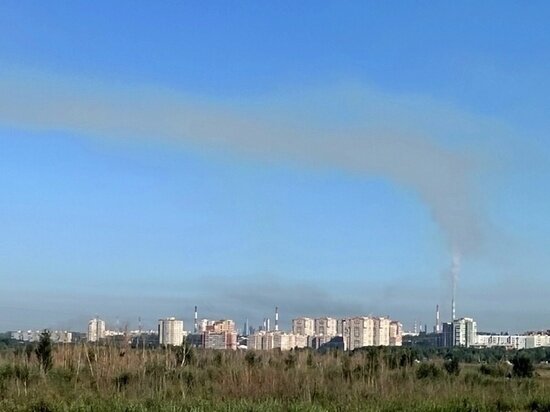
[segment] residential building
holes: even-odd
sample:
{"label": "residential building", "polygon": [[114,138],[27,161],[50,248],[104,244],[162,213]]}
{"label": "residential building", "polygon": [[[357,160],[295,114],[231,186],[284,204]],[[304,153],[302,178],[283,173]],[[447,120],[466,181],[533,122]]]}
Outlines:
{"label": "residential building", "polygon": [[315,334],[315,321],[311,318],[305,317],[301,317],[292,320],[292,332],[297,335],[303,335],[307,336]]}
{"label": "residential building", "polygon": [[347,338],[348,350],[354,350],[354,349],[366,346],[375,346],[375,328],[378,324],[377,320],[373,317],[355,317],[347,320],[346,325],[345,335]]}
{"label": "residential building", "polygon": [[159,319],[158,324],[159,345],[168,345],[177,346],[182,345],[184,337],[184,329],[182,320],[178,320],[174,317],[171,317],[163,319]]}
{"label": "residential building", "polygon": [[[15,331],[10,333],[11,339],[27,342],[38,342],[40,339],[43,331],[34,331],[30,330],[28,331]],[[53,343],[71,343],[73,333],[66,331],[50,331],[50,338]]]}
{"label": "residential building", "polygon": [[390,328],[391,320],[385,316],[380,318],[375,318],[374,327],[375,325],[374,334],[374,346],[390,346]]}
{"label": "residential building", "polygon": [[475,346],[486,347],[486,348],[495,347],[503,347],[507,349],[516,349],[514,350],[525,349],[527,346],[527,341],[529,337],[524,335],[504,335],[482,334],[477,334]]}
{"label": "residential building", "polygon": [[249,334],[247,348],[253,350],[266,350],[279,349],[284,351],[293,349],[294,348],[305,348],[308,344],[308,336],[304,335],[298,335],[291,333],[287,333],[279,331],[260,331],[254,334],[250,335]]}
{"label": "residential building", "polygon": [[392,346],[402,346],[402,340],[403,328],[401,323],[397,321],[390,321],[389,328],[389,345]]}
{"label": "residential building", "polygon": [[453,320],[453,346],[459,346],[466,347],[475,346],[477,339],[477,325],[475,321],[471,318],[461,318]]}
{"label": "residential building", "polygon": [[222,333],[226,332],[231,333],[235,332],[235,322],[232,320],[220,320],[216,321],[212,321],[208,323],[208,321],[203,331],[218,333]]}
{"label": "residential building", "polygon": [[237,332],[214,332],[204,331],[203,334],[203,347],[206,349],[211,349],[226,350],[224,349],[237,350]]}
{"label": "residential building", "polygon": [[87,340],[90,342],[96,342],[105,338],[105,330],[106,330],[104,321],[96,317],[96,318],[90,320],[88,324]]}
{"label": "residential building", "polygon": [[333,318],[327,317],[320,318],[316,318],[314,321],[314,334],[316,335],[333,336],[337,335],[337,320]]}

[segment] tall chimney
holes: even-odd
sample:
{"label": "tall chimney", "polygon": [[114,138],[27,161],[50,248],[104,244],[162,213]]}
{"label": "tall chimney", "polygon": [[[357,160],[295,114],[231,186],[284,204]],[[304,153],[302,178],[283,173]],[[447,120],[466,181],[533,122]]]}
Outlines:
{"label": "tall chimney", "polygon": [[275,307],[275,331],[277,331],[279,330],[279,326],[278,324],[279,318],[278,307]]}
{"label": "tall chimney", "polygon": [[196,305],[194,308],[194,332],[195,334],[198,333],[198,309]]}
{"label": "tall chimney", "polygon": [[440,333],[440,317],[439,306],[437,303],[436,308],[436,320],[435,331],[436,333]]}
{"label": "tall chimney", "polygon": [[452,303],[452,320],[453,322],[456,318],[456,314],[455,301],[454,295],[453,294]]}

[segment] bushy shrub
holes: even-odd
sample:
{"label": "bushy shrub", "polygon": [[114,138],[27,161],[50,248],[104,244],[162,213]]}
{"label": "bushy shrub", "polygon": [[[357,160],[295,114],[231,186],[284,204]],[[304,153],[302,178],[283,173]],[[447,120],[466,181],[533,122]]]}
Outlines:
{"label": "bushy shrub", "polygon": [[534,372],[534,368],[533,363],[531,359],[525,356],[521,355],[516,355],[512,360],[513,368],[513,372],[514,376],[521,378],[531,378]]}
{"label": "bushy shrub", "polygon": [[510,376],[511,372],[511,368],[506,364],[502,362],[495,364],[482,364],[479,369],[480,373],[484,375],[495,377],[506,377]]}
{"label": "bushy shrub", "polygon": [[418,368],[416,372],[416,377],[419,379],[435,379],[441,377],[442,371],[438,366],[433,363],[421,363]]}
{"label": "bushy shrub", "polygon": [[452,356],[451,358],[446,360],[444,363],[444,367],[448,374],[457,376],[460,372],[460,365],[458,360],[456,357]]}
{"label": "bushy shrub", "polygon": [[126,372],[124,372],[115,378],[115,383],[117,387],[117,390],[120,391],[122,390],[130,383],[131,377],[130,373]]}
{"label": "bushy shrub", "polygon": [[528,407],[530,411],[535,412],[550,412],[550,401],[546,400],[540,400],[536,399],[536,400],[531,401]]}

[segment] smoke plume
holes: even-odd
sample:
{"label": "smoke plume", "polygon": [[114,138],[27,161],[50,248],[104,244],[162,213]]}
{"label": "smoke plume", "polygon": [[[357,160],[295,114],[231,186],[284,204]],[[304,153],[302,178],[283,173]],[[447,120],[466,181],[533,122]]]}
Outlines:
{"label": "smoke plume", "polygon": [[[346,104],[363,118],[346,124],[344,111],[337,103],[332,118],[317,123],[310,118],[299,124],[293,116],[273,115],[270,105],[242,102],[212,101],[176,94],[170,91],[148,88],[118,89],[95,82],[68,80],[44,75],[12,73],[0,77],[0,124],[41,131],[48,130],[62,131],[104,139],[153,139],[188,147],[226,150],[268,160],[282,159],[311,167],[327,167],[383,177],[415,191],[426,204],[447,238],[450,252],[456,253],[452,272],[455,286],[459,267],[457,256],[474,252],[479,245],[481,232],[478,216],[472,202],[471,182],[472,162],[462,154],[434,143],[437,137],[428,135],[425,129],[415,127],[410,110],[405,117],[400,109],[400,100],[367,91],[356,91]],[[433,107],[418,108],[424,117],[432,109],[435,117],[442,114]],[[335,96],[316,94],[329,102]],[[341,92],[337,99],[346,99]]]}

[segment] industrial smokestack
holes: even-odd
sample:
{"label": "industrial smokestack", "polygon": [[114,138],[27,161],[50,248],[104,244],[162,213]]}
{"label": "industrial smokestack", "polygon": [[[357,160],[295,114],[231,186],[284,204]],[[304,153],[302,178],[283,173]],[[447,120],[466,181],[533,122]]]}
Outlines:
{"label": "industrial smokestack", "polygon": [[435,333],[439,333],[441,332],[440,327],[440,315],[439,306],[437,303],[436,308],[436,318],[435,329]]}
{"label": "industrial smokestack", "polygon": [[270,318],[267,318],[266,321],[266,329],[269,333],[270,329]]}
{"label": "industrial smokestack", "polygon": [[461,257],[459,252],[455,250],[453,253],[453,257],[451,270],[452,282],[452,321],[456,320],[456,306],[455,302],[456,298],[456,291],[457,285],[460,269],[460,261]]}
{"label": "industrial smokestack", "polygon": [[279,326],[278,324],[279,318],[278,307],[275,307],[275,331],[277,331],[279,330]]}
{"label": "industrial smokestack", "polygon": [[194,308],[194,332],[195,334],[198,333],[198,308],[196,305]]}

